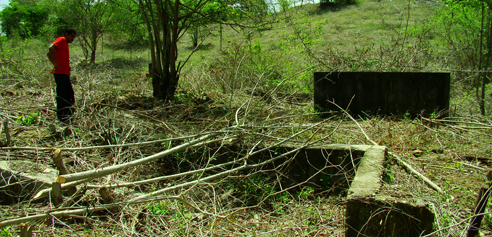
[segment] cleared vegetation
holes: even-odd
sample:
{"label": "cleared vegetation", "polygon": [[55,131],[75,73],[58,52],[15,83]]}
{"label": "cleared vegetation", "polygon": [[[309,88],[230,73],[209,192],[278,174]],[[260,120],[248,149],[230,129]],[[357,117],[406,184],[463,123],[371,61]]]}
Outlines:
{"label": "cleared vegetation", "polygon": [[[441,188],[443,193],[438,192],[405,168],[389,154],[381,193],[396,197],[423,200],[430,203],[436,215],[434,236],[460,236],[466,232],[480,188],[488,187],[485,176],[491,164],[492,142],[491,97],[488,92],[485,103],[487,114],[482,116],[467,71],[460,69],[450,56],[452,50],[435,46],[437,31],[431,23],[440,5],[433,1],[366,1],[342,7],[322,9],[310,4],[289,9],[271,16],[264,28],[224,27],[223,42],[220,46],[219,25],[210,24],[202,30],[203,42],[194,50],[191,38],[183,38],[179,45],[180,59],[184,60],[194,51],[187,66],[183,69],[175,101],[160,101],[152,97],[152,83],[146,76],[150,59],[147,45],[129,44],[115,35],[105,35],[94,64],[85,63],[82,50],[76,43],[70,48],[76,97],[76,117],[71,128],[60,127],[56,121],[53,80],[45,54],[51,39],[13,40],[1,42],[0,101],[2,127],[0,137],[2,158],[30,172],[42,172],[44,166],[53,166],[53,155],[61,154],[69,174],[64,176],[70,182],[70,174],[107,168],[129,163],[183,146],[183,149],[143,164],[128,166],[114,173],[97,176],[93,174],[83,178],[71,200],[69,194],[57,208],[50,198],[36,200],[14,195],[16,202],[0,207],[0,237],[19,233],[18,224],[6,226],[9,220],[44,214],[27,222],[38,235],[73,236],[112,236],[116,235],[149,236],[345,236],[344,213],[345,192],[317,189],[305,183],[287,191],[281,185],[282,169],[288,167],[288,162],[274,168],[247,160],[248,156],[262,148],[295,141],[298,147],[316,144],[374,144],[383,145]],[[313,71],[383,71],[452,72],[451,112],[448,118],[384,118],[352,119],[342,112],[321,116],[314,110],[312,97]],[[230,157],[226,166],[216,162],[225,155],[216,148],[232,145],[241,148],[224,153]],[[487,208],[481,233],[492,234],[492,216]],[[110,200],[102,198],[105,186],[116,205],[104,206]],[[272,151],[270,161],[280,155]],[[19,165],[26,160],[36,165]]]}

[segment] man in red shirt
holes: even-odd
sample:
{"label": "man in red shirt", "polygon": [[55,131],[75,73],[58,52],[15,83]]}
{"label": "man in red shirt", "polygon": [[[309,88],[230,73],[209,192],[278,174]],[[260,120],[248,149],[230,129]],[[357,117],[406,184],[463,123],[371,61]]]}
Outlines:
{"label": "man in red shirt", "polygon": [[63,37],[58,37],[51,45],[47,54],[48,58],[53,65],[53,72],[56,84],[56,88],[57,114],[58,120],[63,123],[68,124],[70,123],[74,110],[73,106],[75,101],[73,88],[70,79],[70,64],[68,43],[72,43],[76,36],[76,31],[72,29],[67,29]]}

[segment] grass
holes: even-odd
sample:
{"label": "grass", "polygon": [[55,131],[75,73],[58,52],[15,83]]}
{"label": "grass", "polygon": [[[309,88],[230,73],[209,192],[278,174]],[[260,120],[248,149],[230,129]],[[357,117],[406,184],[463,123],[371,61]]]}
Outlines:
{"label": "grass", "polygon": [[[125,144],[193,134],[221,129],[239,122],[248,125],[247,132],[237,144],[255,144],[262,139],[269,142],[288,137],[321,120],[314,112],[312,104],[312,72],[317,71],[446,71],[445,67],[432,49],[428,34],[419,33],[420,26],[431,20],[437,5],[431,1],[367,1],[337,9],[320,10],[312,5],[297,7],[270,17],[272,22],[267,29],[224,28],[223,52],[219,50],[219,37],[216,24],[207,27],[214,29],[202,48],[195,52],[182,73],[176,102],[163,103],[152,98],[151,81],[144,76],[148,70],[149,54],[145,47],[129,47],[125,42],[105,38],[93,65],[84,64],[81,50],[76,42],[70,47],[77,104],[76,122],[73,127],[79,137],[67,136],[57,137],[49,136],[48,126],[55,123],[54,84],[45,55],[50,39],[2,42],[0,73],[1,121],[8,120],[14,146],[53,147],[88,147],[112,143]],[[202,210],[216,215],[208,215],[174,199],[128,207],[120,214],[97,213],[77,218],[65,218],[50,225],[34,222],[38,232],[48,235],[84,234],[115,235],[151,234],[174,235],[232,235],[310,236],[319,235],[342,236],[344,232],[344,197],[315,193],[307,186],[294,193],[282,192],[272,197],[270,195],[281,190],[274,175],[264,170],[243,174],[235,174],[213,182],[204,182],[193,187],[174,192]],[[431,204],[437,216],[435,224],[439,236],[458,236],[466,227],[466,223],[457,224],[471,216],[479,187],[485,187],[484,174],[490,165],[491,143],[490,117],[479,117],[473,94],[454,72],[451,103],[452,117],[432,120],[403,118],[396,120],[375,117],[359,120],[360,128],[355,124],[338,116],[327,120],[322,127],[306,131],[297,137],[299,141],[316,140],[331,133],[324,143],[369,144],[364,135],[402,157],[415,168],[446,191],[447,195],[439,194],[390,159],[386,163],[381,192],[393,196],[424,200]],[[114,148],[66,153],[66,162],[72,172],[93,169],[145,157],[180,144],[176,142],[165,142],[142,147]],[[218,156],[211,148],[192,148],[167,159],[116,174],[113,178],[128,182],[205,167]],[[20,199],[19,203],[2,207],[3,218],[44,212],[46,205]],[[134,192],[148,192],[194,180],[204,174],[144,185],[114,195],[125,201]],[[42,151],[30,152],[0,150],[6,160],[30,160],[45,164],[51,164],[51,153]],[[88,190],[79,205],[102,203],[96,190]],[[185,36],[180,46],[180,59],[186,58],[191,51],[191,40]],[[486,215],[483,233],[491,233],[490,215]],[[13,227],[2,230],[5,235],[18,231]],[[237,151],[228,151],[231,157],[240,157]],[[0,141],[5,140],[5,133],[0,133]],[[99,185],[106,180],[95,180]],[[421,155],[413,155],[420,149]]]}

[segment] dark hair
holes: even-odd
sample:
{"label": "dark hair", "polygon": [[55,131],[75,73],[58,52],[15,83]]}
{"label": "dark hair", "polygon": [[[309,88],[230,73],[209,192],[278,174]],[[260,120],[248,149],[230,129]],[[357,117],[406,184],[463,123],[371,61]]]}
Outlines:
{"label": "dark hair", "polygon": [[65,31],[65,34],[69,34],[69,35],[73,33],[76,34],[77,34],[75,30],[71,28],[67,28]]}

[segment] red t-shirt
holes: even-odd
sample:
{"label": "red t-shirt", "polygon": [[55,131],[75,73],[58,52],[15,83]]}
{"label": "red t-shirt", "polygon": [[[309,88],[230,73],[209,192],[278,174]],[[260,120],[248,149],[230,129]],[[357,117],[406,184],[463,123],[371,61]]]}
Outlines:
{"label": "red t-shirt", "polygon": [[56,47],[55,52],[59,67],[58,70],[53,72],[55,74],[63,74],[70,75],[70,66],[69,51],[68,44],[65,38],[66,37],[58,37],[53,43]]}

